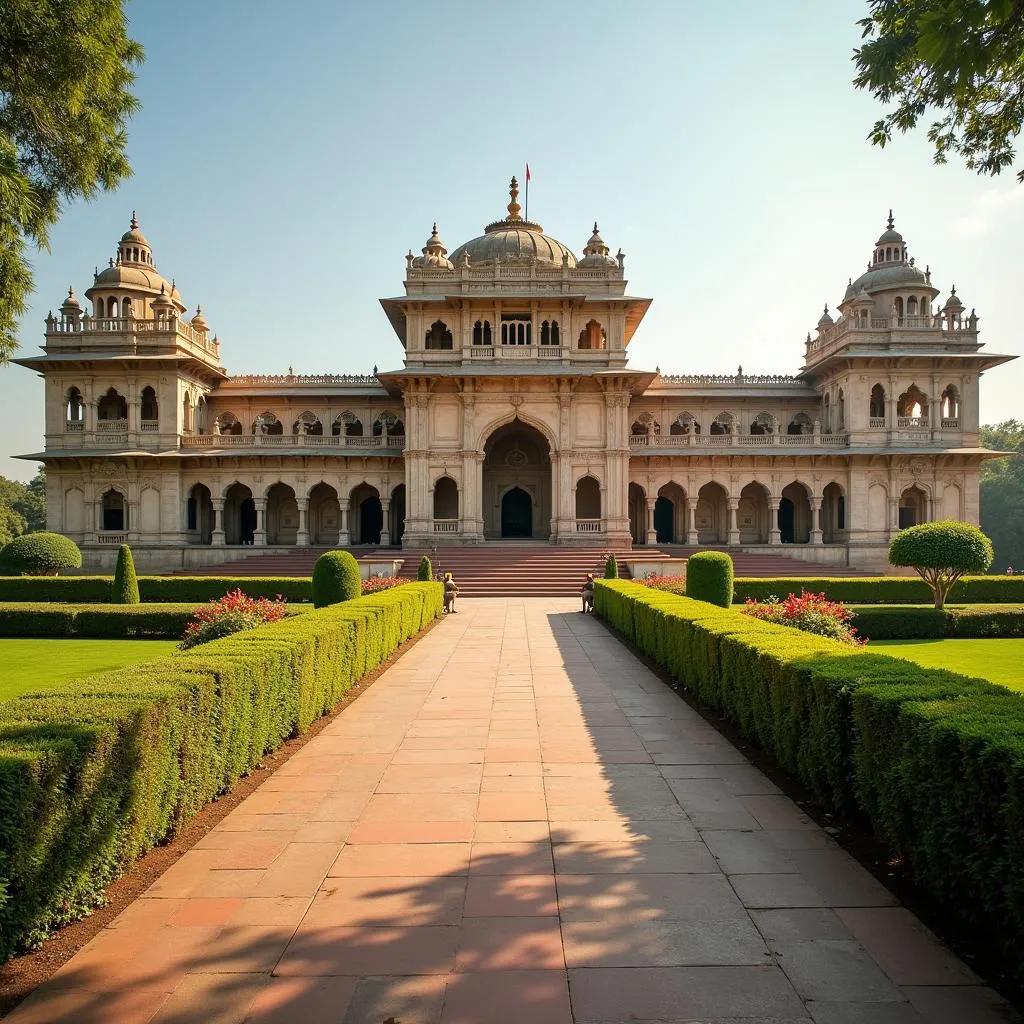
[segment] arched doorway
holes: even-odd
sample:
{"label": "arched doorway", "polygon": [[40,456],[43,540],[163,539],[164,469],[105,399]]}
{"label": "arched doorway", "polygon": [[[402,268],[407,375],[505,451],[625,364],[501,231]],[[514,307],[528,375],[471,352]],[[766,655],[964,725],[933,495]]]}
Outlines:
{"label": "arched doorway", "polygon": [[199,483],[192,487],[187,503],[186,514],[187,521],[186,528],[189,534],[189,542],[207,545],[212,544],[213,512],[211,491],[203,484]]}
{"label": "arched doorway", "polygon": [[698,544],[726,544],[728,540],[728,501],[725,489],[719,483],[711,482],[701,487],[698,494],[695,512],[695,523]]}
{"label": "arched doorway", "polygon": [[[400,484],[393,489],[391,496],[389,514],[389,532],[392,545],[400,545],[404,534],[406,510],[406,489],[405,484]],[[392,433],[389,428],[389,436],[397,436]]]}
{"label": "arched doorway", "polygon": [[810,537],[812,516],[806,487],[798,482],[793,482],[783,488],[778,515],[778,523],[781,543],[809,543]]}
{"label": "arched doorway", "polygon": [[927,497],[924,491],[915,485],[903,491],[900,498],[898,513],[898,523],[900,529],[921,524],[927,521],[926,511],[927,507]]}
{"label": "arched doorway", "polygon": [[321,482],[310,491],[308,514],[309,543],[314,546],[336,546],[339,539],[339,508],[337,491],[331,485]]}
{"label": "arched doorway", "polygon": [[455,480],[448,476],[442,476],[435,482],[433,497],[433,517],[435,521],[442,520],[450,522],[457,522],[459,515],[459,497],[458,488]]}
{"label": "arched doorway", "polygon": [[251,490],[243,484],[236,483],[231,485],[225,493],[225,499],[223,515],[223,527],[226,545],[252,545],[256,526],[256,510]]}
{"label": "arched doorway", "polygon": [[741,491],[737,514],[737,523],[741,544],[767,544],[769,539],[770,515],[766,490],[762,484],[753,482],[746,485]]}
{"label": "arched doorway", "polygon": [[841,486],[833,481],[824,488],[821,512],[821,525],[824,543],[840,543],[845,538],[846,528],[846,518],[845,495]]}
{"label": "arched doorway", "polygon": [[631,539],[634,544],[641,545],[647,543],[647,520],[648,514],[647,510],[646,493],[643,487],[635,482],[631,482],[628,487],[628,503]]}
{"label": "arched doorway", "polygon": [[666,544],[685,542],[687,528],[685,519],[686,505],[686,493],[680,485],[674,482],[670,482],[659,489],[654,512],[654,520],[657,543]]}
{"label": "arched doorway", "polygon": [[509,538],[531,537],[533,533],[533,502],[529,493],[519,487],[515,486],[506,491],[501,500],[501,537]]}
{"label": "arched doorway", "polygon": [[352,490],[350,497],[351,536],[353,544],[380,544],[383,524],[383,512],[378,489],[364,482]]}
{"label": "arched doorway", "polygon": [[[494,430],[485,443],[482,471],[482,502],[485,538],[518,537],[549,538],[552,513],[551,496],[551,466],[549,442],[540,431],[520,420],[516,419]],[[517,488],[526,497],[512,496],[508,510],[512,517],[511,522],[506,519],[506,495]],[[506,528],[527,532],[507,533]]]}
{"label": "arched doorway", "polygon": [[299,512],[293,488],[283,483],[276,483],[267,491],[266,508],[266,537],[268,545],[296,545],[297,535],[299,523]]}
{"label": "arched doorway", "polygon": [[111,489],[103,494],[101,502],[101,531],[121,532],[127,529],[127,517],[124,496],[117,490]]}

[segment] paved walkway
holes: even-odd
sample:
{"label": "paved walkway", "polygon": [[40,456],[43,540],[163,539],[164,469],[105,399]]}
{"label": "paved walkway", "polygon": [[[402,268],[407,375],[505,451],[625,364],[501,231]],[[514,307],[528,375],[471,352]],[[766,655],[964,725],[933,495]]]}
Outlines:
{"label": "paved walkway", "polygon": [[806,1024],[983,1024],[1007,1020],[996,997],[773,785],[598,624],[565,599],[467,601],[229,816],[11,1016],[9,1022],[209,1024],[382,1024],[558,1024],[629,1021]]}

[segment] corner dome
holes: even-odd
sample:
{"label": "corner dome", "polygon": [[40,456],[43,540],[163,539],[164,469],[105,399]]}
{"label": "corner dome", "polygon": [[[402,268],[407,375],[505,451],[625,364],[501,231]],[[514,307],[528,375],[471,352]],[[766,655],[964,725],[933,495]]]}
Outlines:
{"label": "corner dome", "polygon": [[562,266],[565,262],[570,268],[577,265],[575,254],[563,243],[544,233],[541,225],[523,219],[518,202],[518,182],[513,176],[510,187],[511,201],[508,205],[509,216],[487,226],[484,234],[464,243],[451,253],[450,259],[457,267],[468,259],[470,267],[500,262],[538,263],[551,266]]}
{"label": "corner dome", "polygon": [[871,293],[875,291],[907,285],[931,287],[925,272],[910,263],[900,264],[891,263],[883,266],[874,267],[855,279],[846,294],[855,294],[861,290]]}
{"label": "corner dome", "polygon": [[123,243],[131,242],[141,245],[149,246],[148,241],[140,229],[135,210],[133,210],[129,230],[124,233],[120,240]]}

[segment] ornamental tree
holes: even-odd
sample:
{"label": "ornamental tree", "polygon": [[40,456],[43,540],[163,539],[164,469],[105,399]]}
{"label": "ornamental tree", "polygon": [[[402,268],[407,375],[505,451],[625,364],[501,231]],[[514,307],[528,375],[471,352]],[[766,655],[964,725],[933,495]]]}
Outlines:
{"label": "ornamental tree", "polygon": [[140,603],[140,594],[134,562],[130,548],[126,543],[119,546],[118,556],[111,591],[111,603],[134,605]]}
{"label": "ornamental tree", "polygon": [[951,590],[960,578],[967,573],[984,573],[993,561],[993,548],[990,540],[978,527],[971,524],[948,520],[914,526],[902,530],[892,542],[889,551],[889,563],[894,566],[913,568],[929,586],[933,594],[935,609],[943,608]]}
{"label": "ornamental tree", "polygon": [[81,551],[73,541],[57,533],[43,531],[15,537],[0,552],[0,568],[10,573],[33,576],[56,575],[62,570],[78,568],[82,565]]}

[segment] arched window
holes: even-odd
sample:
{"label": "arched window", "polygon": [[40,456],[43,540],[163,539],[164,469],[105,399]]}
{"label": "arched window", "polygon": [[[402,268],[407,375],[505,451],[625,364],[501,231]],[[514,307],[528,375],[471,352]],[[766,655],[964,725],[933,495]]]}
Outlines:
{"label": "arched window", "polygon": [[393,426],[399,421],[395,413],[391,411],[385,411],[379,415],[372,425],[372,435],[376,437],[381,436],[385,434],[390,435],[394,434]]}
{"label": "arched window", "polygon": [[111,296],[108,300],[108,305],[107,314],[109,318],[114,319],[118,317],[118,304],[116,299]]}
{"label": "arched window", "polygon": [[[927,398],[916,385],[912,384],[910,388],[899,397],[897,404],[897,413],[898,417],[915,421],[922,421],[927,415]],[[903,425],[918,425],[915,423],[904,423]]]}
{"label": "arched window", "polygon": [[727,412],[722,412],[716,417],[711,426],[710,431],[711,435],[724,435],[733,433],[733,418],[731,414]]}
{"label": "arched window", "polygon": [[838,391],[835,414],[835,426],[838,431],[845,430],[845,398],[843,389],[841,387]]}
{"label": "arched window", "polygon": [[104,493],[101,500],[101,530],[106,531],[122,532],[127,528],[127,513],[123,495],[118,491],[111,489]]}
{"label": "arched window", "polygon": [[438,520],[457,520],[459,516],[459,497],[458,490],[455,480],[448,476],[443,476],[435,482],[433,497],[433,519]]}
{"label": "arched window", "polygon": [[750,432],[753,435],[768,435],[775,433],[775,418],[770,413],[764,412],[760,412],[751,423]]}
{"label": "arched window", "polygon": [[701,432],[701,427],[691,412],[684,412],[677,417],[670,425],[670,434],[675,435],[688,435],[693,434],[698,436]]}
{"label": "arched window", "polygon": [[787,431],[787,435],[808,435],[813,433],[813,422],[808,414],[804,412],[798,412],[788,424]]}
{"label": "arched window", "polygon": [[443,321],[437,320],[430,327],[425,336],[425,348],[429,350],[451,350],[453,347],[453,338],[452,333]]}
{"label": "arched window", "polygon": [[607,338],[605,329],[595,320],[590,320],[579,334],[578,347],[582,350],[602,350],[606,348]]}
{"label": "arched window", "polygon": [[154,422],[159,419],[158,412],[158,405],[156,393],[153,387],[148,385],[143,388],[141,395],[140,412],[141,421],[146,422]]}
{"label": "arched window", "polygon": [[238,435],[242,434],[242,424],[232,412],[225,412],[218,417],[217,421],[221,434]]}
{"label": "arched window", "polygon": [[98,419],[102,421],[127,421],[127,404],[125,398],[118,393],[112,386],[100,399],[98,403]]}
{"label": "arched window", "polygon": [[132,306],[130,298],[124,298],[122,304],[121,313],[123,317],[127,318],[132,315]]}
{"label": "arched window", "polygon": [[183,396],[182,407],[182,430],[187,433],[193,431],[193,410],[190,396],[187,391]]}
{"label": "arched window", "polygon": [[202,435],[206,433],[208,424],[207,415],[208,409],[206,399],[204,395],[200,395],[195,404],[195,426],[196,432]]}
{"label": "arched window", "polygon": [[66,421],[73,423],[82,423],[84,420],[84,402],[80,390],[74,386],[68,390],[66,397]]}
{"label": "arched window", "polygon": [[881,383],[876,383],[872,388],[870,396],[869,411],[869,417],[872,419],[880,419],[884,420],[886,413],[886,395],[885,390]]}
{"label": "arched window", "polygon": [[927,316],[931,316],[931,306],[930,301],[927,296],[921,296],[919,308],[920,315]]}
{"label": "arched window", "polygon": [[252,433],[270,436],[279,436],[283,434],[283,425],[273,412],[267,411],[256,417],[252,426]]}
{"label": "arched window", "polygon": [[477,345],[490,346],[492,343],[492,338],[491,325],[489,320],[478,320],[474,323],[472,344]]}
{"label": "arched window", "polygon": [[897,319],[902,320],[904,313],[904,302],[902,297],[898,296],[894,302],[895,316],[896,314]]}
{"label": "arched window", "polygon": [[944,421],[949,420],[959,420],[960,414],[960,399],[958,387],[951,383],[944,390],[941,397],[941,416]]}
{"label": "arched window", "polygon": [[908,297],[906,309],[907,316],[917,316],[918,307],[917,298],[914,296]]}
{"label": "arched window", "polygon": [[323,432],[322,424],[313,412],[307,410],[300,415],[293,425],[293,435],[310,436],[321,436]]}
{"label": "arched window", "polygon": [[601,518],[601,499],[600,486],[596,478],[588,475],[581,478],[577,483],[575,491],[575,507],[577,520],[597,520]]}
{"label": "arched window", "polygon": [[559,328],[557,320],[544,320],[541,325],[540,342],[541,345],[559,345],[560,341],[559,332]]}
{"label": "arched window", "polygon": [[337,417],[332,425],[332,436],[359,437],[363,436],[363,426],[361,421],[350,411],[346,411]]}

